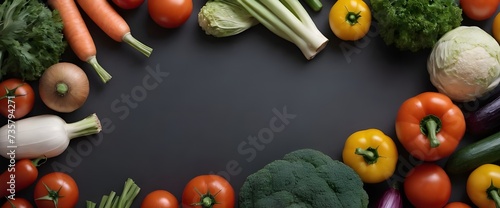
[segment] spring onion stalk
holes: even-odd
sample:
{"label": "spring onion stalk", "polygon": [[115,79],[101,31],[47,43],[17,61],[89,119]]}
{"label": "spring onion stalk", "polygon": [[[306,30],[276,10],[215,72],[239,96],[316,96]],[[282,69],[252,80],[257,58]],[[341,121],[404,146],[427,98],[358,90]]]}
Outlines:
{"label": "spring onion stalk", "polygon": [[[121,196],[115,194],[117,193],[113,191],[111,191],[109,195],[103,195],[99,204],[98,208],[130,208],[134,200],[137,196],[140,191],[140,189],[135,183],[132,179],[128,178],[125,183],[124,187],[122,191]],[[91,201],[87,201],[86,204],[86,208],[96,208],[97,204]]]}
{"label": "spring onion stalk", "polygon": [[[42,156],[49,158],[55,157],[63,153],[67,148],[72,139],[99,133],[102,129],[100,121],[96,114],[94,113],[76,122],[68,123],[57,115],[49,114],[39,115],[21,119],[15,122],[16,133],[15,135],[16,159],[33,159]],[[12,134],[11,130],[14,123],[10,123],[0,127],[0,151],[5,158],[9,158],[8,151],[12,144],[11,138]]]}
{"label": "spring onion stalk", "polygon": [[313,58],[325,47],[329,40],[320,32],[307,12],[300,2],[297,0],[237,0],[243,7],[263,25],[273,33],[286,40],[295,44],[301,51],[308,61]]}

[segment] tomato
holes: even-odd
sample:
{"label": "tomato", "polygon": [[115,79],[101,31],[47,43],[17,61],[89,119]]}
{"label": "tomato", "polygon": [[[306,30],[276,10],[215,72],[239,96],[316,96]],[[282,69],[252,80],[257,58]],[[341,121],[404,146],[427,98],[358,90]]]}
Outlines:
{"label": "tomato", "polygon": [[34,194],[35,202],[38,208],[55,208],[54,200],[57,200],[57,208],[71,208],[75,207],[78,201],[79,195],[79,190],[77,184],[73,178],[69,175],[65,173],[59,172],[52,172],[41,177],[35,186],[34,190]]}
{"label": "tomato", "polygon": [[442,208],[470,208],[472,207],[462,202],[452,202],[448,204],[444,207]]}
{"label": "tomato", "polygon": [[350,41],[354,41],[358,40],[362,38],[368,33],[371,23],[371,12],[367,4],[362,0],[339,0],[331,7],[329,14],[329,24],[332,31],[336,36],[342,40]]}
{"label": "tomato", "polygon": [[0,94],[0,114],[12,120],[19,119],[25,116],[30,113],[34,106],[35,96],[33,88],[27,83],[19,79],[15,78],[11,78],[5,80],[0,83],[0,88],[4,89]]}
{"label": "tomato", "polygon": [[0,208],[33,208],[32,204],[26,199],[22,198],[14,198],[14,200],[9,200],[4,203]]}
{"label": "tomato", "polygon": [[[25,189],[30,186],[35,182],[38,177],[38,168],[42,163],[46,161],[46,158],[38,158],[33,160],[27,159],[21,159],[15,162],[15,166],[9,168],[0,175],[0,181],[3,181],[0,184],[0,197],[8,196],[14,193],[17,193]],[[11,179],[13,173],[16,178]]]}
{"label": "tomato", "polygon": [[146,196],[142,202],[141,207],[142,208],[149,208],[153,207],[158,208],[178,208],[179,204],[177,199],[174,195],[167,191],[163,190],[156,190],[152,192],[151,192],[147,195]]}
{"label": "tomato", "polygon": [[148,0],[148,11],[150,16],[153,20],[155,22],[162,27],[167,28],[176,28],[180,26],[186,22],[190,16],[192,12],[193,8],[193,4],[192,0]]}
{"label": "tomato", "polygon": [[233,208],[235,205],[235,194],[233,188],[227,180],[222,177],[218,175],[200,175],[190,180],[186,185],[183,192],[182,197],[182,206],[188,208],[186,207],[199,208]]}
{"label": "tomato", "polygon": [[498,41],[496,42],[500,42],[500,13],[498,13],[495,17],[493,22],[492,29],[492,33],[493,37]]}
{"label": "tomato", "polygon": [[123,9],[133,9],[137,8],[144,3],[145,0],[112,0],[114,4]]}
{"label": "tomato", "polygon": [[497,0],[460,0],[460,5],[462,9],[464,14],[468,17],[473,20],[480,21],[485,20],[493,16],[495,13],[498,7],[500,2]]}
{"label": "tomato", "polygon": [[406,195],[408,200],[417,208],[442,207],[446,205],[451,195],[451,183],[449,178],[445,171],[439,166],[433,163],[424,163],[415,167],[409,172],[404,181],[404,192]]}

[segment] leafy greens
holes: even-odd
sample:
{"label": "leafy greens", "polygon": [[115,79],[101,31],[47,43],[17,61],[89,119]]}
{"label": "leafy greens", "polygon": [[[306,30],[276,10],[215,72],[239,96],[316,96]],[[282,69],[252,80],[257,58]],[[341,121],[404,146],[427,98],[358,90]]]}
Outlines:
{"label": "leafy greens", "polygon": [[45,4],[35,0],[5,0],[0,6],[0,79],[7,75],[11,75],[28,81],[38,79],[49,66],[58,62],[66,47],[66,43],[62,34],[63,25],[62,20],[58,12],[50,10]]}

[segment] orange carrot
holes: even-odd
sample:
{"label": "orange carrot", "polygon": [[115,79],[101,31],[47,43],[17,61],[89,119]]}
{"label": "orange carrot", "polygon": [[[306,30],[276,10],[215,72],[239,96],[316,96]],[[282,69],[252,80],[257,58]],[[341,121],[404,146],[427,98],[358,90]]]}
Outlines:
{"label": "orange carrot", "polygon": [[100,28],[110,37],[115,41],[120,42],[124,41],[145,55],[149,57],[153,49],[142,43],[136,39],[131,35],[130,28],[126,21],[122,18],[107,0],[77,0],[77,2],[85,13],[89,16],[96,25]]}
{"label": "orange carrot", "polygon": [[79,59],[88,63],[91,64],[96,71],[103,82],[105,83],[111,79],[111,75],[102,68],[97,61],[96,56],[96,47],[87,27],[80,13],[74,0],[48,0],[48,5],[59,12],[63,22],[63,33],[70,46]]}

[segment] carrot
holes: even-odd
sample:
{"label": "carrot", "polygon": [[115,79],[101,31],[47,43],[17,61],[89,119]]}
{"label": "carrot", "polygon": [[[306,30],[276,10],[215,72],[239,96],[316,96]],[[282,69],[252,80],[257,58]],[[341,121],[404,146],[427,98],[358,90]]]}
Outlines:
{"label": "carrot", "polygon": [[77,0],[77,2],[85,13],[92,19],[98,27],[102,29],[106,34],[114,40],[118,42],[124,41],[148,57],[149,57],[152,52],[152,48],[142,43],[136,39],[131,35],[130,28],[126,21],[122,18],[107,0]]}
{"label": "carrot", "polygon": [[96,56],[96,47],[87,27],[80,13],[74,0],[48,0],[48,5],[59,12],[63,22],[63,33],[69,44],[72,49],[79,59],[88,63],[93,66],[96,71],[101,79],[105,83],[111,79],[111,75],[98,63]]}

